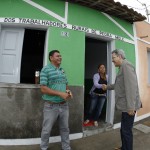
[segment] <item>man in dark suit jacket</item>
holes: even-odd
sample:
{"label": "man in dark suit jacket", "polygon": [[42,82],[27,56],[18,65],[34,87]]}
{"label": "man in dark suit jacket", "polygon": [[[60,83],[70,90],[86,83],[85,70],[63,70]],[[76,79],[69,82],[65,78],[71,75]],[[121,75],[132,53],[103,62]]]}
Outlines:
{"label": "man in dark suit jacket", "polygon": [[139,92],[137,77],[135,69],[133,65],[125,59],[125,55],[123,50],[119,49],[115,49],[117,50],[112,51],[112,61],[116,67],[120,68],[116,77],[115,83],[110,85],[103,85],[103,89],[111,90],[115,90],[115,104],[117,109],[122,111],[121,124],[121,128],[120,132],[121,134],[122,146],[114,149],[119,150],[133,150],[133,138],[132,131],[134,120],[135,114],[138,109],[141,108],[141,103],[140,99]]}

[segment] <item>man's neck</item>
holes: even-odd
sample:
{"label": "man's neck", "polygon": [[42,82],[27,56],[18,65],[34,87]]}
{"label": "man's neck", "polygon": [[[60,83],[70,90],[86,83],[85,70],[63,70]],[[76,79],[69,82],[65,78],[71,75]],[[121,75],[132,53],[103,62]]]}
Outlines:
{"label": "man's neck", "polygon": [[60,67],[61,66],[52,62],[50,63],[57,68],[58,68]]}
{"label": "man's neck", "polygon": [[123,58],[122,60],[121,58],[119,68],[122,64],[123,62]]}

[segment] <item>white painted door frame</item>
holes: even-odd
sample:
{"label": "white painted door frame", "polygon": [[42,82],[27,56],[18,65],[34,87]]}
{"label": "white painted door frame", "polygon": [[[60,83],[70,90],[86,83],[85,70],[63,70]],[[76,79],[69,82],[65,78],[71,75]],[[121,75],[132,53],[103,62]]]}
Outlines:
{"label": "white painted door frame", "polygon": [[[107,46],[107,68],[108,80],[108,84],[113,84],[115,82],[116,72],[115,67],[112,63],[112,58],[111,53],[115,48],[115,40],[110,41],[106,42],[108,43]],[[106,122],[112,124],[113,124],[114,119],[115,105],[115,94],[114,90],[109,90],[111,91],[107,91],[107,102],[106,117]]]}

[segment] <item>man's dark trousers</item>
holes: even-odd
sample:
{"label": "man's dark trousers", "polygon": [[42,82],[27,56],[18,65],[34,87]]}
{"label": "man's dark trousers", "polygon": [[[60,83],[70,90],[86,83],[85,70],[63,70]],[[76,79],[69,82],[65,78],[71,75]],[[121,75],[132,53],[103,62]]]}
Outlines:
{"label": "man's dark trousers", "polygon": [[133,136],[132,131],[134,120],[135,115],[133,116],[130,115],[126,112],[122,112],[121,124],[121,128],[120,133],[121,134],[122,146],[121,150],[133,150]]}

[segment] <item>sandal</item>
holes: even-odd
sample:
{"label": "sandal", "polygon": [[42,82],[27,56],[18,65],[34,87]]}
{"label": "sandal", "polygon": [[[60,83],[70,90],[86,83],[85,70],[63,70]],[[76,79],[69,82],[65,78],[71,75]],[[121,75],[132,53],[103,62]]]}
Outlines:
{"label": "sandal", "polygon": [[85,124],[87,124],[91,121],[87,119],[84,123]]}
{"label": "sandal", "polygon": [[98,122],[96,121],[94,121],[94,126],[98,127]]}

